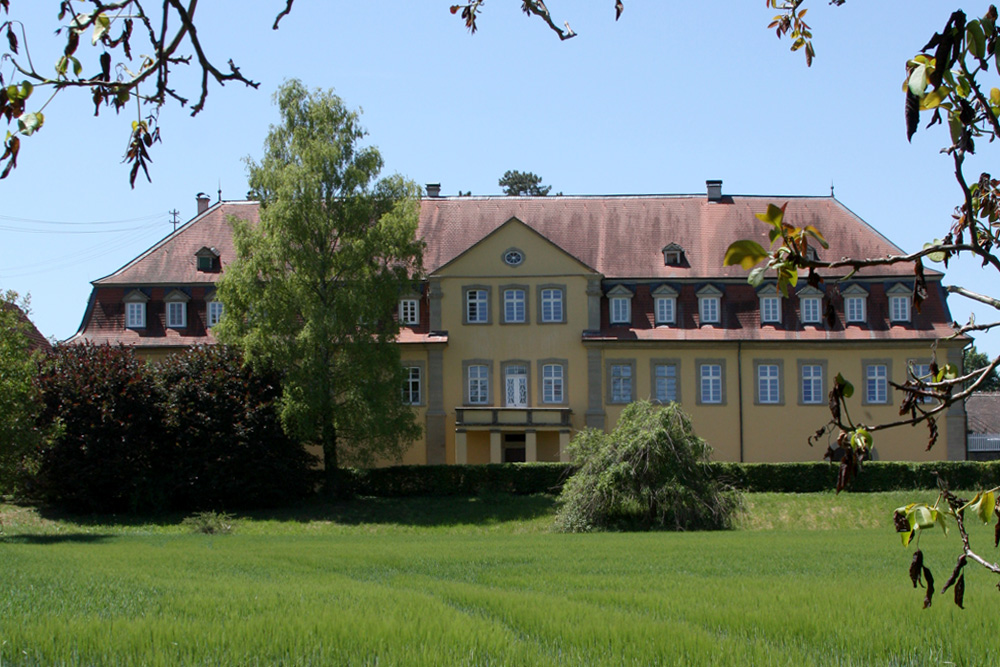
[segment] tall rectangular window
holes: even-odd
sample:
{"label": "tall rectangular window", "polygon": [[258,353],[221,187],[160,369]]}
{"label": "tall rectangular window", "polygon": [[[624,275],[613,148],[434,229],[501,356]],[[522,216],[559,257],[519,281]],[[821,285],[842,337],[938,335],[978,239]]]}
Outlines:
{"label": "tall rectangular window", "polygon": [[182,301],[171,301],[166,303],[167,313],[167,326],[171,328],[184,328],[186,325],[186,316],[187,304]]}
{"label": "tall rectangular window", "polygon": [[700,367],[700,397],[702,403],[713,404],[718,404],[722,402],[722,368],[720,364],[702,364]]}
{"label": "tall rectangular window", "polygon": [[525,305],[525,290],[518,288],[504,289],[504,321],[508,323],[524,323],[526,320]]}
{"label": "tall rectangular window", "polygon": [[404,368],[404,376],[402,392],[402,403],[412,405],[419,405],[421,402],[421,371],[420,367],[411,367]]}
{"label": "tall rectangular window", "polygon": [[484,365],[470,365],[468,368],[468,396],[470,404],[488,404],[489,400],[489,388],[488,367]]}
{"label": "tall rectangular window", "polygon": [[400,324],[410,326],[419,324],[419,301],[416,299],[401,299],[399,306],[399,320]]}
{"label": "tall rectangular window", "polygon": [[[910,365],[914,378],[925,383],[933,382],[934,378],[931,376],[930,363],[914,363]],[[920,396],[917,400],[921,403],[926,403],[934,400],[930,397],[926,396]]]}
{"label": "tall rectangular window", "polygon": [[699,310],[700,320],[702,324],[711,323],[716,323],[720,322],[720,302],[719,297],[711,296],[699,298]]}
{"label": "tall rectangular window", "polygon": [[558,288],[547,288],[541,290],[541,321],[547,323],[563,321],[563,291]]}
{"label": "tall rectangular window", "polygon": [[890,296],[889,302],[890,304],[890,319],[895,322],[908,322],[910,319],[910,296]]}
{"label": "tall rectangular window", "polygon": [[542,380],[543,384],[542,393],[542,397],[543,403],[564,403],[564,367],[560,364],[545,364],[542,368]]}
{"label": "tall rectangular window", "polygon": [[845,311],[847,322],[855,322],[862,323],[866,321],[865,306],[865,297],[857,296],[850,296],[845,298]]}
{"label": "tall rectangular window", "polygon": [[817,297],[804,297],[800,299],[801,318],[803,323],[815,324],[821,322],[821,298]]}
{"label": "tall rectangular window", "polygon": [[632,367],[627,364],[612,364],[610,368],[611,396],[611,402],[616,403],[627,403],[632,401]]}
{"label": "tall rectangular window", "polygon": [[219,323],[222,317],[224,308],[221,301],[214,300],[207,303],[207,321],[209,327],[213,327]]}
{"label": "tall rectangular window", "polygon": [[627,297],[612,297],[610,301],[611,313],[611,324],[631,324],[630,306],[631,299]]}
{"label": "tall rectangular window", "polygon": [[888,403],[888,377],[887,366],[883,364],[869,364],[866,368],[866,399],[868,403]]}
{"label": "tall rectangular window", "polygon": [[802,381],[801,389],[802,393],[801,398],[802,403],[809,404],[821,404],[824,402],[823,389],[823,369],[822,365],[816,364],[801,365]]}
{"label": "tall rectangular window", "polygon": [[655,320],[656,324],[673,324],[676,320],[676,298],[670,297],[655,297]]}
{"label": "tall rectangular window", "polygon": [[655,400],[662,403],[673,402],[677,401],[677,367],[673,364],[658,364],[654,366],[654,395]]}
{"label": "tall rectangular window", "polygon": [[146,304],[142,302],[126,302],[126,328],[145,328],[145,320]]}
{"label": "tall rectangular window", "polygon": [[759,403],[764,404],[777,404],[781,402],[780,395],[780,370],[778,365],[774,364],[761,364],[757,366],[758,376],[758,393]]}
{"label": "tall rectangular window", "polygon": [[780,298],[776,296],[760,297],[760,315],[762,323],[781,323],[781,307]]}
{"label": "tall rectangular window", "polygon": [[488,291],[484,289],[471,289],[466,292],[466,321],[469,323],[487,323],[489,320],[488,303]]}

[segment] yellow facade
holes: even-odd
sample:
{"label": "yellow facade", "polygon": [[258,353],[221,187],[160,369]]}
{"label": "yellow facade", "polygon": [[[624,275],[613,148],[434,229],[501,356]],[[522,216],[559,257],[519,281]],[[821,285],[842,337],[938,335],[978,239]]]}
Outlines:
{"label": "yellow facade", "polygon": [[[677,400],[691,416],[697,433],[712,445],[716,460],[758,462],[820,460],[835,436],[810,447],[807,439],[829,421],[826,393],[838,372],[855,385],[856,393],[848,403],[850,415],[856,423],[874,424],[895,421],[900,394],[888,382],[904,383],[909,363],[929,363],[930,343],[916,340],[820,341],[675,340],[587,340],[583,333],[599,327],[601,299],[607,297],[599,274],[517,220],[512,220],[427,277],[432,331],[448,334],[446,343],[403,345],[403,364],[422,368],[422,402],[414,407],[419,421],[427,426],[424,438],[409,449],[403,463],[486,463],[512,460],[567,461],[566,447],[573,434],[588,426],[611,430],[626,404],[612,401],[609,372],[614,365],[631,368],[631,399],[654,398],[654,366],[667,360],[676,367]],[[941,439],[935,448],[926,452],[926,429],[897,428],[875,434],[875,456],[889,461],[964,458],[964,413],[958,407],[939,420]],[[543,402],[542,367],[553,362],[562,367],[563,398],[556,404]],[[702,401],[700,369],[706,363],[722,368],[721,399],[717,404]],[[542,289],[562,289],[564,316],[556,323],[542,322],[539,300]],[[807,403],[803,396],[802,365],[823,368],[822,399]],[[877,403],[866,399],[866,374],[870,365],[886,368],[885,396]],[[774,402],[760,401],[758,369],[762,364],[777,370],[778,399]],[[504,292],[510,288],[523,292],[524,323],[506,322]],[[487,369],[488,395],[478,403],[470,400],[470,366]],[[469,290],[486,293],[484,322],[469,322]],[[526,405],[509,404],[508,382],[526,384]],[[961,363],[961,342],[938,350],[939,362]],[[516,265],[505,262],[505,254],[514,249],[522,258]],[[507,373],[512,366],[516,371],[512,381]]]}

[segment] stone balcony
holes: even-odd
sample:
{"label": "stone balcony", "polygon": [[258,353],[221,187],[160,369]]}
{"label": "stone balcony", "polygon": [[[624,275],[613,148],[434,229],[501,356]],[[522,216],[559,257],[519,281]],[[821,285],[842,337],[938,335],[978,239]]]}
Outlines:
{"label": "stone balcony", "polygon": [[567,408],[495,407],[463,407],[455,407],[456,421],[456,427],[468,428],[485,427],[494,427],[557,428],[567,428],[571,425],[570,420],[571,410]]}

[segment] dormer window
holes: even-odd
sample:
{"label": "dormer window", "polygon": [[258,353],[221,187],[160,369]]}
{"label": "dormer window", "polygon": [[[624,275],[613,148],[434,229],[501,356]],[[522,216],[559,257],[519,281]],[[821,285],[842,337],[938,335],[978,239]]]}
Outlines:
{"label": "dormer window", "polygon": [[218,261],[220,257],[220,252],[215,248],[206,246],[195,252],[197,269],[200,272],[213,272],[219,269]]}
{"label": "dormer window", "polygon": [[402,298],[399,303],[399,312],[398,310],[399,322],[401,325],[412,326],[419,325],[419,300],[416,298]]}
{"label": "dormer window", "polygon": [[125,327],[131,329],[144,329],[146,326],[146,308],[149,297],[139,290],[133,290],[124,297],[125,307]]}
{"label": "dormer window", "polygon": [[662,285],[651,292],[654,299],[654,320],[656,325],[669,325],[676,324],[677,316],[677,291],[666,285]]}
{"label": "dormer window", "polygon": [[866,322],[866,307],[868,292],[858,284],[854,284],[843,290],[845,318],[847,323],[862,323]]}
{"label": "dormer window", "polygon": [[669,266],[678,266],[684,264],[684,251],[682,247],[676,243],[670,243],[662,248],[662,252],[664,257],[664,265]]}
{"label": "dormer window", "polygon": [[166,326],[169,328],[181,329],[187,327],[187,307],[189,299],[188,295],[181,291],[175,289],[168,294],[164,299],[166,306]]}
{"label": "dormer window", "polygon": [[764,287],[757,292],[759,299],[759,307],[761,324],[781,324],[782,318],[781,297],[778,293],[776,286],[772,284]]}
{"label": "dormer window", "polygon": [[721,301],[722,291],[712,285],[708,285],[698,290],[697,295],[699,303],[699,315],[700,325],[711,324],[717,324],[721,322]]}
{"label": "dormer window", "polygon": [[622,285],[618,285],[608,291],[609,309],[609,320],[612,325],[628,325],[632,323],[631,312],[631,302],[633,295],[632,291]]}
{"label": "dormer window", "polygon": [[820,324],[822,320],[822,305],[823,291],[811,286],[806,286],[797,293],[799,301],[800,319],[803,324]]}
{"label": "dormer window", "polygon": [[889,318],[891,322],[898,323],[910,322],[911,318],[911,307],[912,291],[903,284],[898,283],[887,290],[889,305]]}

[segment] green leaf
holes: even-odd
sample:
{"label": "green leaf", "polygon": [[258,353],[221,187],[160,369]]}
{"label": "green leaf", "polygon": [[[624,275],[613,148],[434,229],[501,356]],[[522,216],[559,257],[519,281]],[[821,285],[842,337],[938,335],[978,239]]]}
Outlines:
{"label": "green leaf", "polygon": [[757,242],[750,240],[741,240],[733,243],[728,247],[724,259],[723,266],[732,266],[738,264],[744,269],[748,270],[752,268],[762,260],[766,260],[769,256],[768,252]]}
{"label": "green leaf", "polygon": [[944,380],[955,380],[959,375],[959,370],[957,366],[949,363],[940,368],[936,377],[936,381],[940,382]]}
{"label": "green leaf", "polygon": [[935,526],[937,522],[936,517],[937,511],[929,507],[925,504],[921,503],[916,505],[912,510],[908,518],[912,516],[911,523],[918,529],[930,528]]}
{"label": "green leaf", "polygon": [[961,508],[961,510],[970,509],[984,524],[988,523],[993,513],[996,502],[996,498],[993,492],[981,492],[977,493],[974,499]]}
{"label": "green leaf", "polygon": [[23,114],[17,118],[19,131],[26,136],[30,136],[44,125],[44,116],[41,112]]}
{"label": "green leaf", "polygon": [[784,212],[784,207],[780,208],[773,204],[769,204],[766,213],[755,213],[755,217],[762,221],[775,227],[780,233],[780,228],[782,223]]}
{"label": "green leaf", "polygon": [[926,65],[921,63],[915,67],[908,78],[908,87],[910,92],[917,97],[922,97],[927,86],[927,70]]}
{"label": "green leaf", "polygon": [[758,288],[762,283],[765,277],[765,274],[768,267],[765,265],[763,266],[759,266],[755,268],[749,273],[747,281],[751,285]]}
{"label": "green leaf", "polygon": [[859,426],[851,436],[851,445],[856,449],[861,447],[870,448],[873,439],[870,432],[866,429]]}
{"label": "green leaf", "polygon": [[948,118],[950,135],[953,145],[957,145],[960,141],[962,136],[963,125],[959,116],[955,111],[951,111]]}
{"label": "green leaf", "polygon": [[96,17],[94,24],[92,39],[92,45],[96,45],[108,31],[110,27],[110,21],[105,14],[101,14]]}
{"label": "green leaf", "polygon": [[846,398],[852,397],[854,390],[853,386],[850,382],[846,381],[840,373],[838,373],[835,379],[835,384],[842,387],[842,395]]}
{"label": "green leaf", "polygon": [[982,59],[985,54],[985,37],[979,22],[975,20],[968,23],[966,28],[967,38],[967,42],[969,50],[975,57]]}
{"label": "green leaf", "polygon": [[[942,251],[928,253],[927,257],[931,262],[940,263],[944,261],[946,257],[946,253]],[[926,243],[923,245],[923,249],[930,249],[943,244],[942,239],[934,239],[934,241],[930,243]]]}
{"label": "green leaf", "polygon": [[996,106],[1000,106],[1000,89],[993,87],[990,92],[990,101],[991,105]]}
{"label": "green leaf", "polygon": [[817,240],[824,249],[828,249],[829,245],[819,230],[812,225],[807,225],[803,230],[804,233],[807,234]]}
{"label": "green leaf", "polygon": [[920,99],[919,108],[922,111],[930,110],[939,106],[943,100],[945,100],[952,90],[946,86],[942,85],[929,92]]}
{"label": "green leaf", "polygon": [[899,533],[901,537],[903,547],[907,547],[911,540],[914,534],[913,530],[908,531]]}

